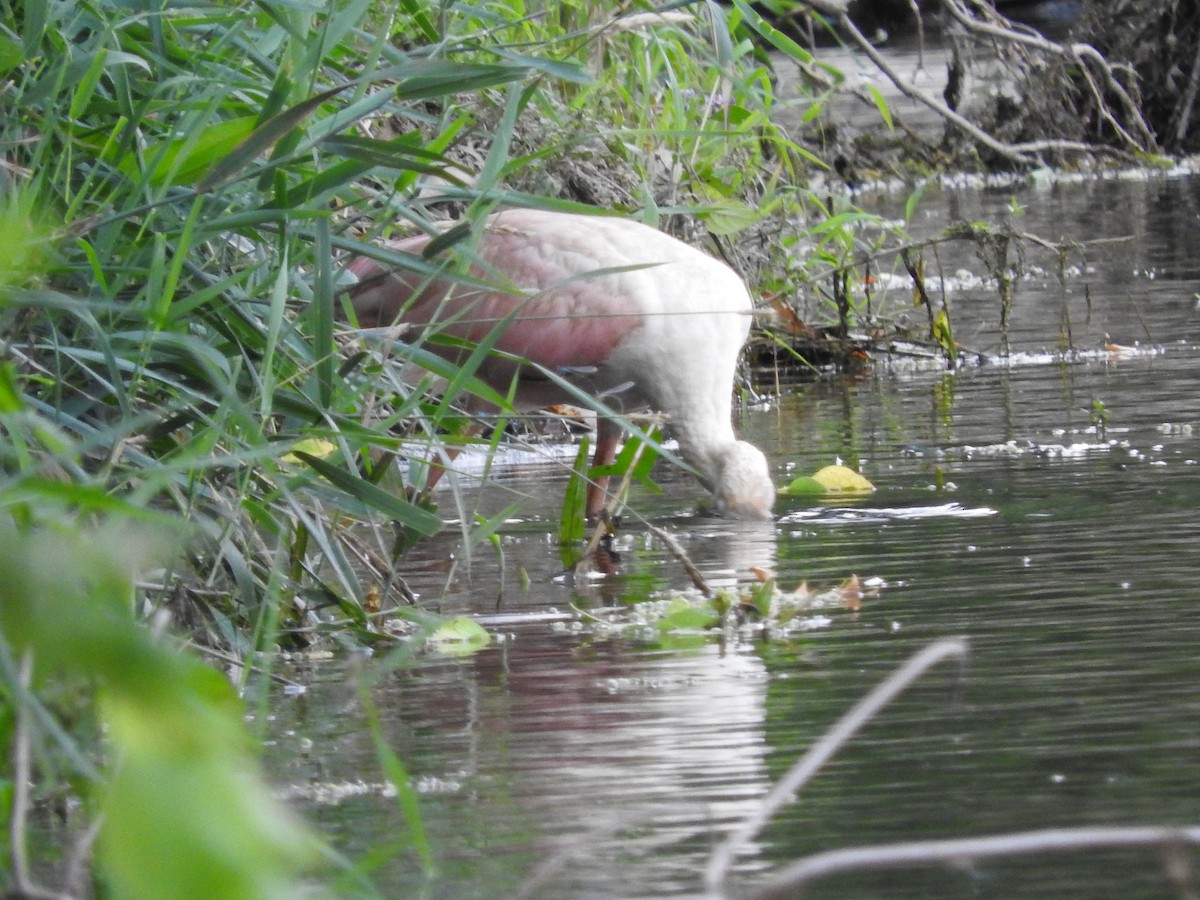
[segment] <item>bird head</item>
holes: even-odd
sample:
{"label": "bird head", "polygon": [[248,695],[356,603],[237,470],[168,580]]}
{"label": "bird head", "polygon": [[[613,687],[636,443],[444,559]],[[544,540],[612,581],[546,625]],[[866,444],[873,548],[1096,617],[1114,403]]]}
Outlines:
{"label": "bird head", "polygon": [[759,449],[744,441],[735,441],[719,456],[714,491],[717,513],[728,517],[751,519],[770,519],[776,492],[765,456]]}

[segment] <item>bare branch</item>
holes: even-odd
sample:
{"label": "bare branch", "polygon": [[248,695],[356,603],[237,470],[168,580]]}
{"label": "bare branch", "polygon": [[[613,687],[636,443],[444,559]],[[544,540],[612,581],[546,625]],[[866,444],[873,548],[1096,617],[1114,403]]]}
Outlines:
{"label": "bare branch", "polygon": [[1159,848],[1168,852],[1186,846],[1200,846],[1200,827],[1131,826],[1127,827],[1090,827],[1051,829],[990,836],[855,847],[811,855],[784,868],[751,895],[756,900],[797,896],[806,884],[818,879],[843,872],[939,865],[959,865],[981,859],[1081,850],[1147,847]]}
{"label": "bare branch", "polygon": [[1015,162],[1034,162],[1043,151],[1058,151],[1095,152],[1098,148],[1086,143],[1061,140],[1047,140],[1010,144],[1000,141],[952,109],[941,100],[922,90],[900,74],[875,48],[871,43],[857,28],[848,16],[843,15],[838,18],[839,24],[879,70],[904,94],[934,110],[937,114],[964,132],[977,142],[987,147],[996,153]]}
{"label": "bare branch", "polygon": [[[1155,143],[1152,131],[1140,113],[1138,106],[1114,75],[1114,68],[1101,53],[1089,44],[1080,42],[1067,45],[1048,40],[1039,34],[1015,30],[993,22],[983,21],[971,15],[962,5],[961,0],[941,0],[950,17],[970,33],[1029,48],[1048,56],[1062,57],[1075,64],[1084,77],[1100,115],[1126,143],[1136,150],[1148,151]],[[1110,109],[1093,73],[1093,67],[1099,74],[1105,88],[1120,100],[1125,115],[1140,134],[1140,139],[1133,137],[1118,121]]]}
{"label": "bare branch", "polygon": [[709,598],[713,597],[713,591],[704,578],[702,574],[675,538],[663,529],[647,521],[646,526],[650,532],[660,539],[670,552],[681,564],[694,585],[704,597]]}
{"label": "bare branch", "polygon": [[[25,832],[30,799],[29,794],[31,770],[31,713],[23,696],[18,696],[15,729],[12,747],[13,793],[10,812],[9,833],[12,884],[7,895],[34,900],[71,900],[70,896],[39,886],[33,881],[29,870]],[[26,649],[20,660],[18,673],[19,695],[26,695],[32,681],[33,655]]]}
{"label": "bare branch", "polygon": [[1200,45],[1198,45],[1186,88],[1179,107],[1178,118],[1174,132],[1174,142],[1176,146],[1181,145],[1186,137],[1200,84]]}
{"label": "bare branch", "polygon": [[759,833],[781,807],[793,800],[795,795],[848,740],[880,711],[918,680],[932,667],[947,659],[954,658],[964,663],[968,653],[968,643],[962,639],[944,639],[930,645],[910,658],[854,706],[803,755],[766,795],[758,809],[712,853],[705,871],[705,886],[711,896],[720,896],[729,871],[739,851]]}

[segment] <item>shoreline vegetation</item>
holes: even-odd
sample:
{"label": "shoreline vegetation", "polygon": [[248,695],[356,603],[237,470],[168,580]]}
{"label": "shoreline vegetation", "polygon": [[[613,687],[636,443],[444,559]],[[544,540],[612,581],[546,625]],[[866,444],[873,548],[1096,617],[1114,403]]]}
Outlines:
{"label": "shoreline vegetation", "polygon": [[[867,183],[905,184],[912,214],[924,184],[952,171],[1021,178],[1050,169],[1070,174],[1172,166],[1200,149],[1200,12],[1168,0],[1086,2],[1069,35],[1051,40],[1012,24],[979,0],[927,0],[920,5],[941,22],[951,67],[942,93],[933,96],[891,65],[837,3],[622,4],[497,2],[165,5],[0,0],[0,696],[0,793],[6,825],[0,864],[9,897],[292,897],[319,892],[299,874],[320,864],[334,892],[371,894],[368,878],[277,805],[259,777],[242,713],[251,662],[270,675],[271,651],[326,643],[391,647],[396,666],[452,624],[413,605],[403,582],[403,550],[443,527],[440,516],[406,491],[395,460],[416,446],[422,459],[457,441],[464,419],[429,383],[468,384],[471,369],[450,370],[423,349],[372,339],[342,325],[339,273],[348,255],[367,252],[388,266],[456,266],[453,243],[498,205],[617,210],[705,248],[743,273],[762,302],[763,325],[749,352],[756,364],[802,374],[862,364],[909,346],[951,368],[962,363],[950,311],[926,285],[933,246],[856,207],[855,191]],[[797,39],[808,32],[855,51],[948,126],[935,140],[909,129],[877,87],[861,87]],[[1002,316],[1023,245],[1060,258],[1074,250],[998,222],[948,226],[940,241],[974,241],[991,268]],[[377,733],[381,765],[398,788],[415,866],[435,867],[403,765]],[[418,230],[445,232],[446,263],[390,255],[379,242]],[[30,818],[67,818],[72,842],[47,860],[29,858]],[[904,302],[873,303],[870,276],[885,266],[907,274]],[[880,127],[851,137],[834,113],[852,93]],[[505,521],[461,517],[464,548],[485,543]],[[374,625],[383,612],[408,622],[409,640],[399,646]],[[414,388],[398,375],[403,362],[429,371]]]}

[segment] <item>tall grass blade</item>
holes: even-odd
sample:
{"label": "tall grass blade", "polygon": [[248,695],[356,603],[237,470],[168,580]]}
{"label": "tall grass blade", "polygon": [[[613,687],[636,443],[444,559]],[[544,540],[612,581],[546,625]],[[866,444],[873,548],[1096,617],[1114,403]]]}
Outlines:
{"label": "tall grass blade", "polygon": [[297,451],[296,456],[332,484],[359,502],[386,515],[399,524],[424,536],[429,536],[440,530],[442,522],[437,515],[389,493],[372,483],[307,452]]}

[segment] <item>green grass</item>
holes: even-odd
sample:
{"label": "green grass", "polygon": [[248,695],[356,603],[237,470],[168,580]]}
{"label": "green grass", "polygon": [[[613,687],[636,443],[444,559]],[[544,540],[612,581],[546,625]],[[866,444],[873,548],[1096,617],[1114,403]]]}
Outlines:
{"label": "green grass", "polygon": [[[172,575],[189,619],[208,624],[209,636],[262,633],[263,616],[276,617],[284,631],[315,606],[333,608],[348,622],[362,621],[359,603],[373,578],[353,557],[389,558],[391,547],[355,548],[346,523],[369,519],[417,540],[439,528],[438,519],[399,492],[390,463],[402,437],[434,442],[454,410],[403,387],[394,376],[390,350],[340,337],[336,283],[340,258],[388,235],[420,227],[452,201],[474,218],[514,195],[552,207],[563,199],[536,195],[566,159],[599,158],[629,185],[629,214],[654,221],[667,211],[689,211],[716,234],[732,233],[781,203],[799,157],[770,121],[771,86],[746,37],[706,6],[678,12],[672,21],[614,18],[594,4],[373,5],[359,0],[316,9],[283,3],[177,6],[142,10],[109,3],[29,3],[5,10],[10,29],[0,29],[3,94],[0,234],[12,249],[0,274],[0,332],[4,337],[0,387],[0,510],[24,527],[105,515],[186,519],[195,536]],[[331,454],[296,456],[315,442]]]}

